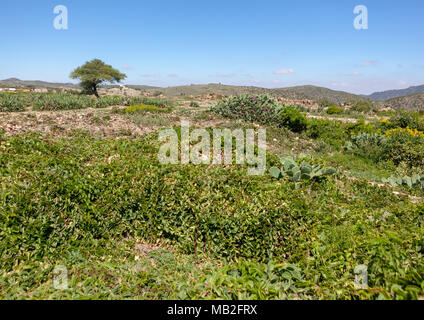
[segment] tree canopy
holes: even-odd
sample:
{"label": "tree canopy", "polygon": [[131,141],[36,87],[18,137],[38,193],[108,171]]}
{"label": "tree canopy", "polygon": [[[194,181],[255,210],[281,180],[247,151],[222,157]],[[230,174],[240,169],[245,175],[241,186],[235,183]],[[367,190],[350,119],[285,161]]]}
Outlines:
{"label": "tree canopy", "polygon": [[110,65],[105,64],[104,62],[98,59],[94,59],[77,68],[71,73],[70,77],[73,79],[78,79],[82,82],[80,84],[86,93],[97,95],[95,97],[99,97],[97,90],[99,85],[105,82],[111,82],[109,83],[119,82],[127,77],[122,73],[115,69]]}

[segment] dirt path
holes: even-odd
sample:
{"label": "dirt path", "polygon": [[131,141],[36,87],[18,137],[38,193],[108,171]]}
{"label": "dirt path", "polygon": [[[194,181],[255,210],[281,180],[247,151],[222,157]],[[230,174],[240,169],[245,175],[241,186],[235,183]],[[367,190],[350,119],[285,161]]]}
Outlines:
{"label": "dirt path", "polygon": [[[341,121],[345,123],[355,123],[359,120],[355,118],[332,117],[316,115],[306,114],[307,118],[316,119],[321,119],[330,120],[337,121],[335,120]],[[372,121],[373,120],[378,120],[378,118],[366,118],[364,123],[368,123]]]}

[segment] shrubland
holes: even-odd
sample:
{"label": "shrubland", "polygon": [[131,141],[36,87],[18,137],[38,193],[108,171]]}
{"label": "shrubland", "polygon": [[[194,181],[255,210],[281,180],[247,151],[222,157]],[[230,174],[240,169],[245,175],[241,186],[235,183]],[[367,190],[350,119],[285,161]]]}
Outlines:
{"label": "shrubland", "polygon": [[212,107],[211,111],[222,116],[234,119],[241,119],[267,125],[274,125],[282,127],[287,127],[295,132],[300,132],[306,129],[307,120],[303,113],[299,110],[291,106],[286,106],[279,103],[269,96],[267,95],[257,95],[255,96],[244,95],[240,96],[233,96],[226,100],[219,103]]}
{"label": "shrubland", "polygon": [[[210,263],[227,259],[229,266],[196,271],[197,276],[191,279],[179,279],[185,295],[190,298],[203,297],[223,298],[236,297],[225,288],[238,280],[238,292],[249,294],[237,297],[275,298],[294,293],[305,298],[415,298],[422,293],[423,205],[410,203],[407,197],[397,197],[388,189],[371,186],[365,181],[351,181],[342,176],[329,178],[315,183],[305,181],[296,189],[290,180],[247,176],[243,166],[226,167],[216,166],[183,166],[161,165],[157,159],[158,143],[154,134],[137,140],[99,140],[85,136],[58,138],[31,134],[15,137],[1,136],[0,168],[3,176],[1,194],[1,249],[2,289],[17,283],[29,292],[40,290],[46,275],[59,260],[75,268],[75,281],[85,278],[79,271],[78,263],[70,259],[77,251],[83,261],[96,252],[100,257],[107,243],[126,239],[142,239],[149,242],[164,241],[185,256],[208,256]],[[353,268],[363,262],[369,266],[370,290],[355,290]],[[250,272],[254,273],[257,285],[271,276],[264,268],[271,268],[274,290],[249,287]],[[140,290],[151,290],[160,280],[160,276],[150,274],[150,282],[140,282]],[[143,281],[150,269],[134,274],[131,279]],[[136,251],[127,253],[127,265],[135,264]],[[278,274],[287,267],[290,271],[292,282]],[[26,270],[27,277],[16,278],[17,270]],[[239,270],[239,279],[229,276],[232,270]],[[172,292],[164,290],[161,297],[174,297]],[[113,293],[105,286],[101,294],[108,296]],[[211,276],[216,282],[202,283]],[[96,263],[90,268],[100,268],[101,262]],[[36,274],[42,264],[45,272]],[[88,282],[86,290],[95,290]],[[166,286],[176,285],[170,279]]]}
{"label": "shrubland", "polygon": [[[417,187],[423,174],[422,130],[410,120],[396,122],[395,117],[410,118],[397,112],[390,120],[366,122],[364,118],[352,123],[328,119],[308,119],[299,108],[281,105],[267,96],[233,97],[214,106],[207,119],[230,119],[229,127],[252,127],[254,122],[274,132],[270,144],[282,144],[284,133],[293,140],[289,147],[290,154],[281,158],[270,151],[267,155],[267,175],[249,176],[245,165],[162,165],[157,157],[160,146],[157,132],[131,139],[124,137],[98,139],[83,131],[60,135],[29,133],[10,136],[0,131],[0,298],[138,299],[416,299],[424,297],[424,190]],[[130,118],[167,117],[168,104],[164,100],[141,98],[128,101],[126,97],[117,115]],[[66,265],[69,271],[69,289],[61,291],[53,289],[51,275],[56,265]],[[357,265],[366,265],[368,269],[368,289],[358,289],[353,282]],[[322,151],[301,150],[304,145],[323,146]],[[373,184],[370,176],[380,181],[387,178],[382,185]],[[180,111],[181,116],[188,117],[192,114]],[[121,101],[109,98],[112,104]]]}
{"label": "shrubland", "polygon": [[104,96],[97,99],[88,95],[65,93],[18,93],[16,94],[0,94],[0,112],[25,111],[27,107],[32,107],[33,110],[48,111],[69,110],[92,108],[103,108],[111,106],[128,106],[140,104],[149,105],[153,105],[161,108],[165,108],[172,104],[167,99],[141,97]]}

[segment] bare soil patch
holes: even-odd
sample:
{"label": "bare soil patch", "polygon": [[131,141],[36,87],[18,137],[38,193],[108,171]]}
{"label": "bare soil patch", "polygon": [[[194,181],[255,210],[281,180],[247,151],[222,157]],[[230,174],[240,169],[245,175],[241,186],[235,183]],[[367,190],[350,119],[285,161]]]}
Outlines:
{"label": "bare soil patch", "polygon": [[16,135],[28,132],[53,133],[54,134],[65,135],[70,132],[77,130],[88,131],[91,135],[102,138],[125,136],[142,136],[155,131],[161,126],[148,126],[138,121],[133,121],[130,117],[112,112],[112,108],[125,108],[123,107],[109,107],[102,109],[92,109],[94,108],[75,110],[47,111],[29,111],[17,113],[0,113],[0,128],[4,130],[8,135]]}

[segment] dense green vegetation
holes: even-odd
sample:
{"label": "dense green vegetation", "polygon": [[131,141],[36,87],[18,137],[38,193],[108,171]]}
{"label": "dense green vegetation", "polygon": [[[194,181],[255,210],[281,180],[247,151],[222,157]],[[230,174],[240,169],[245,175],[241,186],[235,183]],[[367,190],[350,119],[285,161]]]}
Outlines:
{"label": "dense green vegetation", "polygon": [[[281,105],[267,96],[240,96],[216,104],[210,112],[176,108],[175,113],[194,119],[229,119],[228,128],[251,128],[254,121],[269,129],[271,147],[285,147],[291,154],[281,158],[270,149],[267,158],[267,175],[249,176],[245,165],[161,165],[157,157],[161,144],[155,132],[142,137],[96,138],[84,130],[58,135],[30,133],[11,136],[0,131],[0,298],[139,299],[417,299],[424,296],[424,190],[419,187],[424,176],[422,119],[418,114],[398,112],[385,121],[360,119],[354,123],[328,119],[308,119],[299,108]],[[111,115],[145,123],[150,116],[164,124],[169,110],[167,100],[146,98],[105,97],[104,105],[124,105],[128,108],[104,111]],[[69,289],[61,291],[52,288],[53,270],[58,264],[68,267]],[[359,289],[354,286],[355,267],[367,265],[369,289]],[[33,105],[38,95],[16,94],[13,99],[27,99]],[[64,99],[70,96],[47,95],[41,99]],[[57,101],[59,110],[75,107],[72,103],[62,105]],[[93,99],[75,94],[75,99]]]}
{"label": "dense green vegetation", "polygon": [[137,97],[105,96],[98,99],[88,96],[79,94],[59,93],[52,93],[48,94],[44,93],[18,93],[16,94],[0,94],[0,112],[25,111],[27,107],[32,106],[33,110],[42,110],[47,111],[80,109],[89,108],[102,108],[110,106],[115,106],[122,105],[127,106],[139,104],[152,105],[162,108],[166,108],[170,104],[169,100],[157,98]]}
{"label": "dense green vegetation", "polygon": [[291,106],[285,106],[277,102],[268,95],[259,95],[255,96],[244,95],[240,96],[233,96],[226,100],[219,103],[212,107],[211,111],[222,116],[234,119],[243,119],[247,121],[256,122],[267,125],[274,125],[286,127],[295,132],[300,132],[306,129],[307,122],[305,116],[297,109]]}
{"label": "dense green vegetation", "polygon": [[124,109],[123,108],[123,112],[128,113],[144,113],[148,112],[153,113],[157,113],[170,112],[171,110],[171,108],[167,108],[159,107],[155,105],[133,105]]}
{"label": "dense green vegetation", "polygon": [[[297,291],[310,298],[352,298],[356,297],[415,298],[423,291],[423,205],[410,203],[407,197],[396,197],[387,189],[370,186],[366,181],[351,181],[343,177],[327,179],[315,184],[305,183],[295,190],[291,182],[264,177],[249,178],[242,167],[162,166],[156,159],[158,144],[154,135],[133,142],[125,139],[100,141],[83,135],[71,138],[56,138],[27,135],[1,138],[0,168],[2,172],[1,209],[1,251],[2,289],[18,283],[30,292],[43,284],[49,271],[60,261],[75,268],[76,282],[86,277],[78,272],[79,260],[84,261],[97,252],[99,260],[107,246],[106,242],[128,239],[143,239],[152,243],[159,239],[173,245],[180,253],[190,256],[207,254],[210,258],[244,262],[210,270],[197,270],[198,278],[179,280],[194,285],[184,287],[186,297],[231,298],[225,288],[234,278],[218,278],[223,287],[209,290],[213,283],[203,284],[205,277],[229,273],[232,268],[240,269],[239,292],[257,293],[257,297],[270,298]],[[261,270],[271,262],[285,267],[292,263],[295,272],[290,290],[264,289],[258,285],[270,275]],[[359,291],[353,288],[354,266],[364,263],[369,266],[371,290]],[[148,291],[156,285],[156,277],[144,283],[147,271],[132,276],[132,281],[141,281],[140,290]],[[288,281],[277,274],[282,266],[274,269],[273,283]],[[257,289],[249,286],[250,271],[258,278]],[[135,264],[136,251],[127,254],[128,265]],[[104,288],[101,295],[111,296],[114,292]],[[88,282],[86,290],[96,290]],[[100,261],[91,268],[102,268]],[[16,278],[24,269],[26,276]],[[174,297],[169,292],[163,297]],[[38,271],[42,264],[44,272]]]}
{"label": "dense green vegetation", "polygon": [[343,113],[344,109],[338,106],[333,106],[335,105],[328,107],[326,111],[328,115],[329,114],[331,115],[334,114],[339,114]]}

